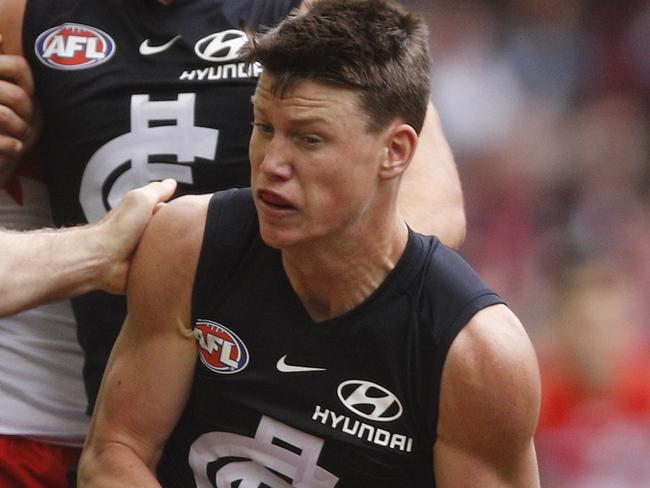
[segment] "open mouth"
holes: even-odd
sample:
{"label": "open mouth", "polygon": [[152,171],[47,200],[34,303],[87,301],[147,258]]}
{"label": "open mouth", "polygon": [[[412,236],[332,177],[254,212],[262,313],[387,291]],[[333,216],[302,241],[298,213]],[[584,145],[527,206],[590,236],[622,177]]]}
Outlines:
{"label": "open mouth", "polygon": [[265,190],[260,190],[258,193],[258,198],[266,205],[271,208],[279,210],[295,210],[295,206],[292,205],[288,200],[281,196],[276,193]]}

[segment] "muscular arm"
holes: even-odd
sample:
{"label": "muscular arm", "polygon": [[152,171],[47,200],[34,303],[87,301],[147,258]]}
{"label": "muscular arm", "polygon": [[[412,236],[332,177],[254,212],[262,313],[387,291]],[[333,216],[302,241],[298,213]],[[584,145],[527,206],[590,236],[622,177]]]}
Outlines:
{"label": "muscular arm", "polygon": [[450,247],[457,249],[464,241],[466,230],[466,224],[461,184],[452,153],[442,131],[441,124],[435,107],[430,102],[423,129],[420,135],[415,155],[409,167],[403,176],[398,196],[398,208],[407,222],[414,230],[426,234],[433,234]]}
{"label": "muscular arm", "polygon": [[536,427],[540,404],[540,379],[535,354],[526,333],[516,317],[504,305],[496,305],[480,311],[461,332],[452,344],[443,372],[437,442],[434,447],[434,461],[437,486],[444,488],[467,486],[479,488],[534,488],[540,486],[533,437]]}
{"label": "muscular arm", "polygon": [[80,463],[79,487],[158,487],[154,472],[165,442],[179,418],[189,394],[196,360],[196,346],[190,330],[190,305],[192,285],[201,242],[206,211],[209,196],[181,198],[171,203],[153,219],[142,240],[134,259],[128,282],[128,316],[112,352],[102,383],[95,411]]}
{"label": "muscular arm", "polygon": [[177,187],[173,180],[166,180],[129,192],[118,206],[98,223],[69,229],[17,232],[0,229],[0,316],[8,315],[44,302],[53,301],[77,295],[95,289],[101,289],[115,293],[123,293],[131,255],[150,218],[158,203],[169,198]]}

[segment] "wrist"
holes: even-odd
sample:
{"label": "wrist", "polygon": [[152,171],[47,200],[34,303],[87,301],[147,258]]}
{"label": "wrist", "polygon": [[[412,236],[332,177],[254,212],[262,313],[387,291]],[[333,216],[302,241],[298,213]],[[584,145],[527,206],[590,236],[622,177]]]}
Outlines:
{"label": "wrist", "polygon": [[101,290],[108,291],[114,258],[111,254],[110,250],[106,244],[105,234],[102,223],[100,222],[79,227],[74,230],[78,235],[79,254],[81,258],[79,261],[81,268],[78,272],[83,273],[84,277],[80,282],[80,288],[79,293],[84,293],[96,290]]}

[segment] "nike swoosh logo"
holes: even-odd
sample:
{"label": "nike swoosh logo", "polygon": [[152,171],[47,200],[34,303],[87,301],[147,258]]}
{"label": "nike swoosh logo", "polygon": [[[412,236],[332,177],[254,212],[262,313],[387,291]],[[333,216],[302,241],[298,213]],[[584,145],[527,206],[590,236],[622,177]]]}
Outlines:
{"label": "nike swoosh logo", "polygon": [[139,47],[140,54],[145,56],[157,54],[162,52],[166,50],[172,46],[177,40],[181,38],[181,35],[178,35],[169,41],[161,45],[157,46],[151,46],[149,43],[149,39],[144,40]]}
{"label": "nike swoosh logo", "polygon": [[277,361],[276,367],[278,371],[286,373],[307,372],[326,371],[326,368],[307,367],[303,366],[290,365],[286,363],[286,354]]}

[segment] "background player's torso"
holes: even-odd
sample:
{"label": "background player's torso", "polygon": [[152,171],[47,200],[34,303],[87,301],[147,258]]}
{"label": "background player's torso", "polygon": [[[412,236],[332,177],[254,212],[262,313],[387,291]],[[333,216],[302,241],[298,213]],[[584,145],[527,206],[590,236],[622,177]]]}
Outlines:
{"label": "background player's torso", "polygon": [[[294,7],[296,0],[176,0],[167,8],[152,0],[28,0],[24,23],[23,47],[34,73],[36,88],[43,115],[43,153],[54,220],[58,226],[99,220],[129,189],[170,176],[179,182],[179,193],[201,193],[249,185],[248,143],[252,113],[250,101],[259,73],[255,67],[246,68],[235,56],[245,39],[241,22],[256,28],[277,23]],[[125,299],[97,291],[72,300],[79,329],[79,341],[86,353],[84,372],[91,408],[111,349],[126,314]]]}
{"label": "background player's torso", "polygon": [[24,49],[34,72],[37,91],[44,118],[43,146],[55,222],[59,225],[98,220],[131,188],[168,176],[175,177],[181,184],[181,192],[207,192],[249,184],[247,149],[251,116],[250,100],[259,72],[256,67],[245,67],[235,56],[245,40],[241,25],[243,21],[255,28],[275,23],[286,15],[295,1],[233,0],[177,0],[166,8],[154,0],[77,0],[31,1],[27,5],[24,26]]}

